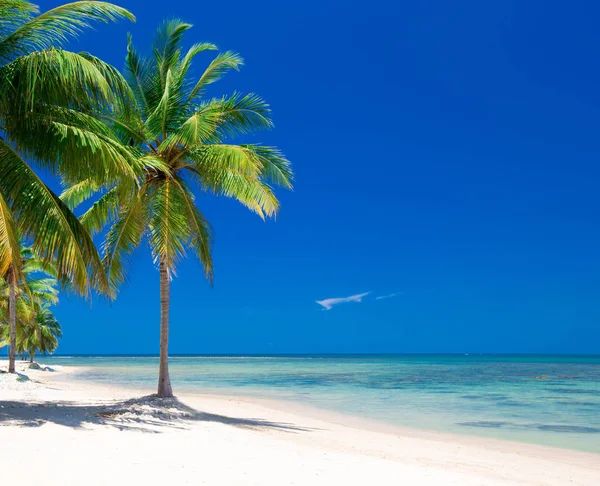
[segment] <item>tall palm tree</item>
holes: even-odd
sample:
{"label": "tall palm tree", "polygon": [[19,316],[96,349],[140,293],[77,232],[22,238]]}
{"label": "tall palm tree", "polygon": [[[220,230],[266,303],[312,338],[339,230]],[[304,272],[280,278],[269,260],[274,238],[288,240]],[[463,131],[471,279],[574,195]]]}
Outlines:
{"label": "tall palm tree", "polygon": [[[151,57],[138,55],[129,37],[124,75],[135,100],[132,109],[98,117],[111,125],[113,132],[144,167],[143,177],[133,184],[130,179],[121,178],[117,183],[103,185],[104,193],[80,219],[91,232],[99,232],[109,221],[111,225],[106,235],[103,258],[109,280],[116,287],[125,277],[124,260],[146,237],[159,270],[161,314],[158,397],[173,396],[168,367],[170,281],[179,260],[191,247],[203,265],[207,276],[212,282],[211,231],[209,224],[195,203],[193,187],[234,198],[263,218],[275,215],[280,205],[269,182],[291,189],[292,173],[290,164],[277,148],[257,145],[237,145],[226,142],[234,136],[272,127],[269,106],[255,94],[203,99],[207,87],[232,69],[239,69],[243,62],[239,54],[229,51],[216,55],[198,79],[191,78],[190,70],[194,57],[206,51],[213,51],[217,48],[211,43],[195,43],[185,53],[182,48],[182,36],[192,26],[177,19],[163,22],[158,30]],[[63,193],[63,199],[73,206],[91,195],[99,186],[94,181],[84,180]]]}
{"label": "tall palm tree", "polygon": [[116,102],[123,99],[122,86],[114,69],[89,54],[78,54],[54,48],[96,22],[110,22],[122,18],[134,19],[128,11],[105,2],[89,1],[76,2],[55,8],[39,15],[37,6],[22,0],[0,0],[0,273],[9,284],[11,350],[9,356],[9,371],[14,372],[16,329],[16,290],[22,277],[19,240],[18,234],[31,239],[37,252],[45,258],[56,262],[61,281],[68,282],[76,292],[87,294],[92,287],[104,292],[110,291],[100,260],[91,238],[68,208],[35,173],[28,160],[67,177],[80,178],[84,176],[97,179],[112,173],[131,172],[133,164],[124,160],[127,156],[108,135],[105,126],[85,113],[109,108]]}

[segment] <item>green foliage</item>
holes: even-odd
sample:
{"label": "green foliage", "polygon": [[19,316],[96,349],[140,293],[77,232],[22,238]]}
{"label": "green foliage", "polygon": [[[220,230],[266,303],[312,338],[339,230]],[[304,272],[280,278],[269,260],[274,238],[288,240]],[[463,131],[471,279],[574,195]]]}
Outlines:
{"label": "green foliage", "polygon": [[8,59],[27,54],[33,51],[47,49],[61,44],[78,34],[83,30],[90,27],[93,22],[112,22],[120,18],[127,18],[134,20],[133,15],[126,10],[106,2],[94,1],[80,1],[57,7],[37,16],[38,10],[36,6],[24,1],[16,0],[3,0],[0,9],[0,59]]}
{"label": "green foliage", "polygon": [[62,50],[57,47],[95,22],[111,22],[121,18],[134,19],[128,11],[105,2],[87,1],[70,3],[38,15],[37,6],[21,0],[1,0],[0,5],[0,274],[5,274],[9,268],[21,279],[18,233],[32,240],[35,250],[45,261],[55,261],[59,279],[84,295],[94,288],[110,294],[110,289],[98,254],[88,233],[66,205],[39,179],[28,160],[57,174],[69,181],[88,179],[99,185],[109,177],[120,176],[136,177],[142,172],[136,161],[107,127],[93,114],[117,110],[127,114],[127,104],[133,95],[117,70],[88,54],[77,54]]}
{"label": "green foliage", "polygon": [[[111,285],[115,287],[125,279],[127,259],[146,237],[156,263],[164,262],[172,275],[188,249],[192,249],[203,265],[208,278],[212,280],[211,231],[209,224],[196,204],[193,187],[218,195],[234,198],[263,218],[276,215],[280,205],[271,184],[291,188],[293,175],[290,163],[277,148],[250,144],[236,145],[229,141],[237,136],[272,128],[270,107],[256,94],[226,96],[218,98],[204,99],[206,88],[223,77],[229,70],[237,70],[244,63],[240,55],[229,51],[217,54],[197,80],[190,77],[192,63],[203,53],[216,50],[216,45],[199,42],[186,51],[182,47],[182,38],[192,26],[177,19],[164,22],[159,28],[149,57],[139,54],[129,36],[124,75],[133,97],[132,104],[124,102],[108,116],[102,112],[96,115],[112,129],[111,140],[120,140],[120,151],[129,151],[129,158],[137,159],[130,172],[135,173],[143,166],[143,174],[132,182],[131,177],[121,176],[102,185],[102,194],[81,218],[83,225],[91,232],[98,232],[107,226],[103,259]],[[61,197],[70,205],[75,205],[100,188],[93,179],[88,178],[67,189]]]}
{"label": "green foliage", "polygon": [[[17,317],[16,326],[16,352],[21,354],[24,350],[31,354],[39,351],[45,353],[52,353],[58,345],[58,339],[62,334],[60,326],[54,317],[49,307],[58,303],[58,281],[55,276],[59,273],[56,268],[42,259],[30,248],[23,248],[20,253],[22,279],[17,287],[16,313]],[[8,319],[8,307],[9,287],[3,274],[0,278],[0,347],[4,346],[9,344],[9,326],[5,324]]]}
{"label": "green foliage", "polygon": [[21,333],[17,332],[17,341],[20,345],[21,349],[27,351],[32,357],[35,352],[40,352],[46,354],[54,352],[58,346],[58,340],[62,335],[62,331],[60,325],[51,311],[47,306],[35,304],[35,317],[23,326]]}

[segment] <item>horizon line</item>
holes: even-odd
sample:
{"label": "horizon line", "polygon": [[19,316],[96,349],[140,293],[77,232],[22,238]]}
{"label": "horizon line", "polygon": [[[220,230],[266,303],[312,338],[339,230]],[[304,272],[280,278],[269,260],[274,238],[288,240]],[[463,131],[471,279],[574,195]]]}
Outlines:
{"label": "horizon line", "polygon": [[[324,353],[177,353],[169,354],[169,357],[293,357],[316,356],[338,356],[342,357],[359,356],[567,356],[600,357],[600,353],[580,353],[558,352],[539,353],[507,352],[477,352],[473,353],[455,352],[379,352],[375,353],[357,352],[328,352]],[[43,358],[62,357],[154,357],[158,358],[160,354],[148,353],[56,353],[52,355],[47,355]]]}

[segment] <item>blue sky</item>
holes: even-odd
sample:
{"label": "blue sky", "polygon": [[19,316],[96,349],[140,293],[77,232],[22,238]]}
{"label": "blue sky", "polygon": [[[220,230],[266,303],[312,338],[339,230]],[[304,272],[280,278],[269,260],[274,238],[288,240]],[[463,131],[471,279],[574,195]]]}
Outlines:
{"label": "blue sky", "polygon": [[[131,32],[138,47],[145,50],[163,16],[176,16],[195,24],[186,41],[210,41],[243,54],[247,66],[213,86],[212,96],[238,91],[260,93],[273,107],[276,129],[252,139],[281,147],[294,164],[297,175],[294,193],[281,192],[282,210],[276,221],[265,223],[230,200],[201,197],[199,203],[215,229],[215,284],[212,289],[203,279],[200,266],[192,257],[182,264],[172,286],[171,353],[436,352],[600,352],[600,227],[597,183],[600,175],[600,127],[599,6],[596,2],[512,1],[347,2],[326,0],[298,2],[252,1],[215,2],[138,0],[119,2],[137,15],[137,23],[100,26],[70,47],[88,50],[121,68],[125,52],[126,32]],[[56,311],[65,331],[59,353],[158,353],[158,274],[146,249],[140,251],[117,301],[109,304],[98,298],[91,304],[66,295]],[[315,302],[369,293],[352,301],[324,306]],[[60,3],[40,1],[43,11]]]}

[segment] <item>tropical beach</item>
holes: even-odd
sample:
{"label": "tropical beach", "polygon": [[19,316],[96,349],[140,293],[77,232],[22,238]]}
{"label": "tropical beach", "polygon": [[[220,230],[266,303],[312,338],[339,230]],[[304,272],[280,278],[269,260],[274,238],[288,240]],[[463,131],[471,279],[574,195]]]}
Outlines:
{"label": "tropical beach", "polygon": [[[6,480],[20,480],[29,457],[36,455],[36,467],[47,473],[46,484],[85,484],[105,484],[111,481],[159,484],[163,481],[176,481],[182,484],[363,484],[368,481],[380,484],[395,484],[406,481],[413,484],[500,485],[594,485],[600,480],[598,455],[511,442],[421,431],[414,429],[388,426],[308,407],[293,407],[288,403],[248,397],[183,394],[171,402],[157,404],[157,398],[139,398],[139,390],[102,386],[88,382],[76,381],[68,376],[77,370],[65,368],[54,373],[28,370],[29,382],[8,381],[5,374],[0,378],[2,438],[1,447]],[[29,454],[9,457],[15,448]],[[99,467],[99,457],[106,467]]]}
{"label": "tropical beach", "polygon": [[65,485],[97,484],[316,485],[402,484],[415,485],[551,486],[600,484],[600,228],[598,221],[600,70],[596,63],[600,6],[543,2],[344,2],[231,1],[227,4],[151,0],[39,2],[0,0],[0,476],[6,483]]}

